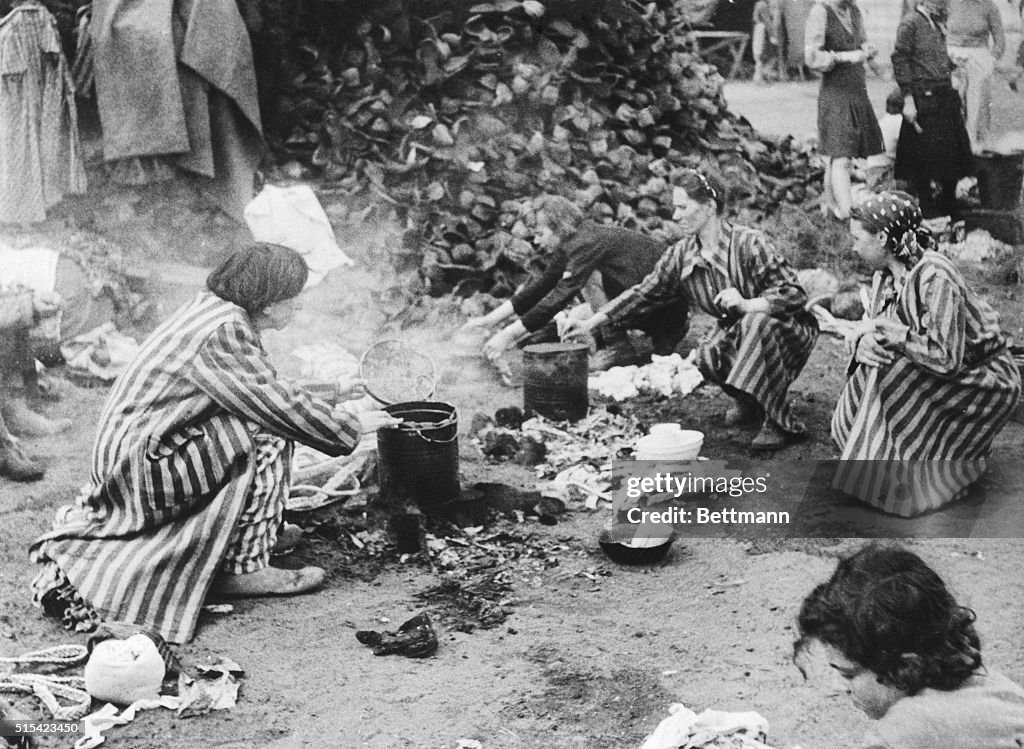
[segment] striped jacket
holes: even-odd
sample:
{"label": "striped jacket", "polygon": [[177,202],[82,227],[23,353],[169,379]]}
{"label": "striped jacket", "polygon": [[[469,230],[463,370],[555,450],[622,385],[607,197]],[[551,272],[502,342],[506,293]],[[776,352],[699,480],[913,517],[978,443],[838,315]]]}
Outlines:
{"label": "striped jacket", "polygon": [[254,435],[264,432],[302,443],[334,456],[352,451],[359,438],[358,422],[333,411],[330,404],[278,378],[261,345],[257,331],[243,309],[204,290],[147,338],[133,362],[115,383],[102,412],[93,453],[92,484],[74,508],[57,514],[63,520],[34,544],[30,552],[35,561],[54,560],[85,599],[104,617],[152,627],[170,642],[190,640],[205,595],[225,553],[230,536],[247,498],[255,467]]}

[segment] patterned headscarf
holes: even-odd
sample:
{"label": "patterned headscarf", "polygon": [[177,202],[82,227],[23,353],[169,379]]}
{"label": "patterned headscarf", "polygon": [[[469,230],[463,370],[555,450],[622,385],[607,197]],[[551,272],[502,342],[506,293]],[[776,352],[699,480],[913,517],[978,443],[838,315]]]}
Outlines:
{"label": "patterned headscarf", "polygon": [[920,259],[924,251],[934,249],[935,239],[929,230],[921,226],[922,214],[914,198],[901,191],[882,192],[851,210],[851,217],[861,222],[867,230],[873,233],[885,232],[885,247],[908,268],[913,267]]}

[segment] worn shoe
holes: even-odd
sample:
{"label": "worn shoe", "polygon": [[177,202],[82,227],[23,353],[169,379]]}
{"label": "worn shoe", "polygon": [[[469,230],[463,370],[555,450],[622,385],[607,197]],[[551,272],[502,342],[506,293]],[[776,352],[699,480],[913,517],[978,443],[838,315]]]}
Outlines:
{"label": "worn shoe", "polygon": [[764,450],[775,450],[780,449],[788,445],[792,440],[792,436],[783,430],[770,419],[765,419],[761,429],[751,442],[751,447],[755,449]]}
{"label": "worn shoe", "polygon": [[4,476],[18,482],[30,482],[39,480],[43,478],[45,471],[42,465],[25,454],[18,445],[11,443],[0,444],[0,476]]}
{"label": "worn shoe", "polygon": [[438,645],[438,640],[430,619],[426,613],[420,613],[403,623],[396,632],[380,632],[364,630],[355,632],[357,640],[365,645],[372,646],[374,655],[400,654],[412,658],[428,657],[436,652]]}
{"label": "worn shoe", "polygon": [[313,591],[322,585],[326,577],[325,569],[309,566],[296,570],[288,570],[269,566],[255,572],[244,574],[222,574],[214,583],[212,592],[220,596],[233,598],[294,595]]}
{"label": "worn shoe", "polygon": [[736,399],[730,407],[726,410],[723,421],[724,425],[728,427],[738,427],[755,425],[760,417],[760,409],[757,403],[751,401]]}
{"label": "worn shoe", "polygon": [[32,437],[51,436],[65,431],[71,428],[72,424],[70,418],[50,419],[30,409],[26,402],[20,398],[12,398],[4,401],[0,408],[3,418],[11,432],[20,436]]}

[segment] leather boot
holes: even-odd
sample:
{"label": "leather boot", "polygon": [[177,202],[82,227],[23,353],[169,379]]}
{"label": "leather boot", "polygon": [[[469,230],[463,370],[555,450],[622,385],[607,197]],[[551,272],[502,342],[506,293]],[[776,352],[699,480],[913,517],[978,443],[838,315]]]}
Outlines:
{"label": "leather boot", "polygon": [[25,454],[18,445],[11,442],[0,441],[0,476],[4,476],[18,482],[30,482],[42,479],[45,472],[42,465]]}

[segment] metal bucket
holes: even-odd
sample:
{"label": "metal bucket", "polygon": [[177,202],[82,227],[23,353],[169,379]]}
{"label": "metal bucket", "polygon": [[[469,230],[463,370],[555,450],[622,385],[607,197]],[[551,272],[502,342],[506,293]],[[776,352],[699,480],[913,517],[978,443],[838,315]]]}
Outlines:
{"label": "metal bucket", "polygon": [[383,410],[405,421],[400,426],[377,430],[378,452],[378,473],[382,499],[395,502],[413,501],[424,506],[441,504],[457,498],[460,492],[458,438],[458,415],[454,406],[439,402],[415,401],[388,405]]}
{"label": "metal bucket", "polygon": [[977,174],[979,197],[984,208],[998,210],[1012,210],[1021,205],[1022,180],[1024,182],[1024,154],[1007,154],[986,153],[975,156],[975,166]]}
{"label": "metal bucket", "polygon": [[587,385],[589,348],[586,344],[570,343],[544,343],[527,346],[523,349],[524,386],[524,412],[529,417],[536,414],[558,421],[577,421],[586,416],[589,405]]}

